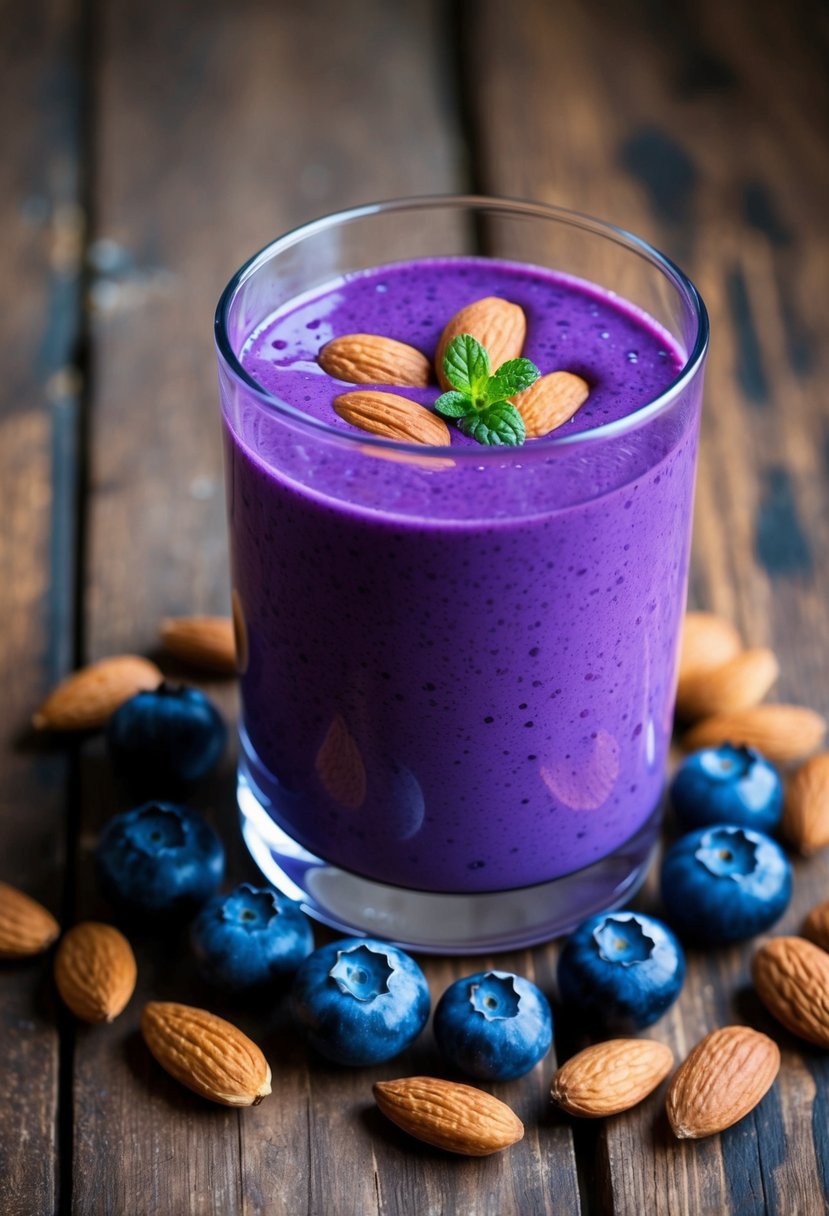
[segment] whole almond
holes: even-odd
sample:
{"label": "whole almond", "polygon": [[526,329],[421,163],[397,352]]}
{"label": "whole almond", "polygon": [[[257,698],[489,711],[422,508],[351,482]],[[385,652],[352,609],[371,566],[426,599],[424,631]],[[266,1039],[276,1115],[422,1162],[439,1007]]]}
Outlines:
{"label": "whole almond", "polygon": [[230,675],[236,673],[236,647],[233,621],[230,617],[216,616],[186,616],[163,619],[160,628],[160,637],[163,647],[168,653],[194,667],[219,674]]}
{"label": "whole almond", "polygon": [[449,343],[461,334],[469,334],[485,347],[490,357],[491,370],[495,371],[503,362],[519,357],[522,352],[526,335],[526,317],[521,307],[498,297],[485,297],[466,306],[453,316],[443,330],[435,356],[435,365],[438,379],[444,391],[451,387],[444,374],[443,365],[444,356]]}
{"label": "whole almond", "polygon": [[333,339],[320,350],[318,361],[324,371],[333,377],[347,382],[363,384],[383,384],[422,387],[428,386],[430,376],[430,363],[426,356],[412,346],[397,340],[373,334],[350,334]]}
{"label": "whole almond", "polygon": [[565,371],[556,371],[542,376],[528,388],[511,399],[524,420],[527,439],[546,436],[569,420],[586,400],[589,395],[589,384],[579,376]]}
{"label": "whole almond", "polygon": [[823,950],[829,952],[829,899],[819,904],[810,910],[803,923],[802,935]]}
{"label": "whole almond", "polygon": [[685,615],[682,631],[679,664],[679,681],[690,673],[715,669],[735,657],[742,648],[741,638],[734,625],[725,618],[714,613],[689,611]]}
{"label": "whole almond", "polygon": [[378,1107],[389,1119],[415,1138],[448,1151],[469,1156],[485,1156],[506,1148],[523,1138],[524,1125],[507,1105],[484,1091],[467,1085],[421,1076],[415,1076],[392,1081],[375,1083],[373,1091]]}
{"label": "whole almond", "polygon": [[110,1022],[122,1012],[133,994],[137,976],[136,962],[130,944],[121,932],[112,925],[89,921],[73,926],[62,938],[55,957],[54,976],[59,995],[76,1017],[88,1023]]}
{"label": "whole almond", "polygon": [[8,960],[28,957],[40,953],[55,941],[61,931],[58,922],[44,906],[23,892],[4,882],[0,882],[0,959]]}
{"label": "whole almond", "polygon": [[59,683],[46,699],[34,715],[32,721],[35,728],[60,731],[89,730],[102,727],[117,708],[125,701],[140,691],[155,689],[162,681],[162,673],[155,664],[140,656],[124,655],[104,659],[78,670]]}
{"label": "whole almond", "polygon": [[821,1047],[829,1048],[829,955],[811,942],[799,937],[789,936],[770,939],[757,949],[752,964],[752,977],[758,996],[773,1016],[792,1033]]}
{"label": "whole almond", "polygon": [[682,1139],[697,1139],[718,1133],[733,1125],[754,1109],[774,1082],[780,1067],[780,1053],[776,1043],[767,1036],[748,1027],[734,1025],[712,1031],[694,1048],[675,1074],[668,1091],[666,1102],[668,1118],[675,1135]]}
{"label": "whole almond", "polygon": [[176,1080],[199,1095],[221,1105],[240,1107],[256,1105],[271,1092],[271,1070],[260,1049],[233,1024],[205,1010],[172,1002],[150,1002],[144,1008],[141,1018],[141,1032],[147,1046],[158,1063]]}
{"label": "whole almond", "polygon": [[808,856],[829,844],[829,752],[822,752],[805,761],[787,780],[781,830],[784,837],[802,854]]}
{"label": "whole almond", "polygon": [[690,671],[679,679],[676,706],[678,715],[684,720],[691,722],[716,715],[745,709],[758,704],[772,687],[779,675],[779,664],[773,652],[765,647],[745,650],[716,668]]}
{"label": "whole almond", "polygon": [[653,1092],[669,1073],[674,1063],[673,1053],[666,1044],[644,1039],[613,1039],[590,1046],[568,1060],[554,1075],[551,1090],[553,1100],[570,1114],[587,1117],[601,1117],[613,1115],[632,1108]]}
{"label": "whole almond", "polygon": [[376,435],[411,443],[417,443],[435,446],[448,446],[451,442],[448,426],[444,420],[424,407],[399,395],[371,390],[357,390],[334,398],[334,407],[339,416],[352,425]]}
{"label": "whole almond", "polygon": [[683,748],[690,751],[727,743],[754,747],[773,762],[784,764],[803,759],[819,746],[826,733],[826,720],[818,713],[805,707],[785,704],[764,704],[704,719],[685,733],[682,739]]}
{"label": "whole almond", "polygon": [[365,798],[367,785],[365,765],[359,748],[341,715],[336,713],[316,754],[315,767],[318,777],[329,796],[349,810],[355,810],[361,806]]}

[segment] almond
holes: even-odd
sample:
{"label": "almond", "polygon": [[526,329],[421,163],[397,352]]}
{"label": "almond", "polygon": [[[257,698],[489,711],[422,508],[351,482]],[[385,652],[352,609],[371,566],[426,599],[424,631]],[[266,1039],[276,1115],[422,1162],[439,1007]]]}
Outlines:
{"label": "almond", "polygon": [[683,624],[679,663],[679,681],[690,673],[715,669],[735,657],[743,647],[740,636],[733,624],[723,617],[711,612],[686,612]]}
{"label": "almond", "polygon": [[399,395],[369,390],[357,390],[337,397],[334,401],[334,407],[339,416],[352,425],[376,435],[406,442],[438,446],[448,446],[451,441],[448,427],[445,421],[422,406]]}
{"label": "almond", "polygon": [[589,394],[589,386],[580,376],[564,371],[557,371],[542,376],[529,388],[513,397],[512,401],[521,415],[524,422],[527,438],[537,438],[547,435],[570,419],[586,400]]}
{"label": "almond", "polygon": [[316,756],[315,768],[322,785],[330,797],[349,810],[355,810],[363,803],[366,793],[366,771],[360,750],[341,715],[335,714]]}
{"label": "almond", "polygon": [[27,957],[40,953],[55,941],[61,931],[58,923],[49,911],[41,904],[13,886],[0,881],[0,959],[15,959]]}
{"label": "almond", "polygon": [[784,764],[802,759],[818,747],[826,732],[826,720],[819,714],[808,708],[785,704],[765,704],[740,710],[719,714],[701,721],[683,736],[682,743],[687,751],[726,744],[753,746],[773,762]]}
{"label": "almond", "polygon": [[156,688],[162,681],[162,673],[152,662],[139,656],[123,655],[104,659],[81,669],[61,681],[45,700],[32,719],[35,728],[62,731],[98,729],[103,726],[115,710],[125,701],[140,691]]}
{"label": "almond", "polygon": [[755,988],[762,1002],[777,1020],[794,1034],[824,1048],[829,1048],[829,955],[811,942],[799,937],[790,936],[774,938],[760,946],[755,954],[752,966],[752,975]]}
{"label": "almond", "polygon": [[829,951],[829,899],[819,904],[810,910],[803,923],[802,935],[825,951]]}
{"label": "almond", "polygon": [[691,722],[722,713],[728,713],[757,705],[769,691],[779,675],[779,664],[773,652],[765,647],[745,650],[715,669],[691,670],[679,680],[676,706],[678,715],[683,719]]}
{"label": "almond", "polygon": [[256,1105],[271,1092],[271,1070],[260,1049],[233,1024],[205,1010],[172,1002],[150,1002],[144,1008],[141,1018],[141,1031],[148,1048],[157,1061],[173,1078],[202,1097],[226,1106],[241,1107]]}
{"label": "almond", "polygon": [[829,752],[822,752],[805,761],[787,780],[781,830],[783,835],[802,855],[809,855],[829,844]]}
{"label": "almond", "polygon": [[492,372],[496,370],[503,362],[521,356],[526,335],[526,317],[520,306],[497,297],[486,297],[467,305],[454,315],[444,328],[436,350],[435,363],[438,379],[444,391],[452,387],[443,372],[443,360],[448,345],[456,337],[464,333],[469,334],[484,346],[489,354]]}
{"label": "almond", "polygon": [[551,1091],[553,1100],[570,1114],[588,1117],[610,1116],[627,1110],[641,1102],[662,1082],[671,1070],[674,1060],[672,1051],[666,1044],[644,1039],[613,1039],[590,1046],[571,1058],[553,1076]]}
{"label": "almond", "polygon": [[415,1138],[448,1151],[469,1156],[485,1156],[506,1148],[523,1138],[524,1125],[507,1105],[484,1091],[467,1085],[421,1076],[415,1076],[392,1081],[375,1083],[373,1091],[378,1107],[389,1119]]}
{"label": "almond", "polygon": [[236,647],[233,619],[221,616],[187,616],[163,619],[160,628],[160,639],[165,650],[175,657],[194,667],[219,674],[230,675],[236,673]]}
{"label": "almond", "polygon": [[74,926],[62,938],[55,957],[54,976],[60,996],[75,1016],[88,1023],[110,1022],[122,1012],[133,994],[137,976],[136,962],[130,944],[121,932],[112,925],[89,921]]}
{"label": "almond", "polygon": [[426,356],[410,345],[390,338],[369,334],[350,334],[333,339],[322,348],[317,360],[326,373],[339,380],[362,384],[386,384],[421,387],[427,386],[430,378],[430,363]]}
{"label": "almond", "polygon": [[774,1082],[780,1067],[780,1052],[775,1042],[767,1036],[748,1027],[734,1025],[712,1031],[694,1048],[675,1074],[668,1091],[666,1103],[668,1117],[675,1135],[681,1139],[697,1139],[718,1133],[733,1125],[754,1109]]}

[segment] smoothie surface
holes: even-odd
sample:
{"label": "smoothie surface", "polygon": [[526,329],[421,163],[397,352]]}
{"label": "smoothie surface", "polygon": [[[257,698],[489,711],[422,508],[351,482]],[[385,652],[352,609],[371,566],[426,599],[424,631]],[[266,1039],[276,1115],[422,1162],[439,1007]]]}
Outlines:
{"label": "smoothie surface", "polygon": [[[355,432],[333,409],[334,397],[354,387],[327,375],[317,363],[318,352],[330,339],[351,333],[378,334],[411,344],[432,359],[444,326],[457,311],[482,297],[496,295],[520,305],[527,316],[527,336],[523,354],[537,365],[541,374],[564,369],[582,376],[591,387],[590,397],[556,435],[574,434],[624,418],[656,398],[677,378],[685,358],[670,336],[651,319],[628,302],[586,282],[532,266],[483,258],[422,259],[357,272],[293,301],[264,321],[249,338],[240,358],[247,373],[271,395],[333,427]],[[436,382],[426,388],[375,385],[431,407],[441,391]],[[452,446],[478,446],[450,423]]]}

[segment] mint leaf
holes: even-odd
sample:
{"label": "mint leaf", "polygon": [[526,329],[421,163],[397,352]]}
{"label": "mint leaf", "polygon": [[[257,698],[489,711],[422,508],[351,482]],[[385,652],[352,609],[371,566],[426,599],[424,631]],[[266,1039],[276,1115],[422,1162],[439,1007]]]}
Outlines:
{"label": "mint leaf", "polygon": [[539,377],[539,369],[527,358],[517,358],[503,363],[489,379],[486,390],[486,399],[489,404],[512,397],[530,387]]}
{"label": "mint leaf", "polygon": [[453,388],[474,397],[484,395],[490,374],[490,362],[488,352],[475,338],[468,334],[460,334],[450,342],[444,355],[443,364],[444,375]]}
{"label": "mint leaf", "polygon": [[517,446],[523,444],[526,437],[524,422],[515,406],[507,401],[499,401],[459,419],[459,427],[462,432],[482,444],[490,446]]}
{"label": "mint leaf", "polygon": [[448,417],[462,417],[474,411],[476,406],[467,394],[457,391],[450,391],[441,395],[435,402],[434,407],[437,412]]}

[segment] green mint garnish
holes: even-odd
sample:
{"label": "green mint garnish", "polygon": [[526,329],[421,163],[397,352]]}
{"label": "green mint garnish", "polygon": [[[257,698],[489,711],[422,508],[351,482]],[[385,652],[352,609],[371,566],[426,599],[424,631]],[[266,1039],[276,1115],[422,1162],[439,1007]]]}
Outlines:
{"label": "green mint garnish", "polygon": [[436,399],[435,408],[438,413],[456,419],[462,432],[482,444],[516,446],[524,443],[526,436],[524,424],[518,409],[507,399],[532,385],[539,377],[539,370],[530,360],[523,358],[509,360],[492,372],[489,355],[485,347],[469,334],[461,334],[451,341],[444,355],[444,375],[453,388]]}

